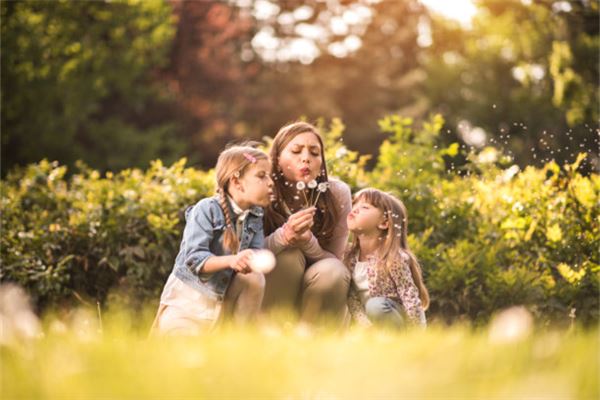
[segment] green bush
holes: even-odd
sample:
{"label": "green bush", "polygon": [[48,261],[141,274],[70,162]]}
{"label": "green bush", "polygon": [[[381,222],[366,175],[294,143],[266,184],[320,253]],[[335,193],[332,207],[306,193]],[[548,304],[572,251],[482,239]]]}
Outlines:
{"label": "green bush", "polygon": [[[515,304],[527,304],[540,320],[566,322],[574,317],[586,324],[597,322],[599,315],[599,271],[598,246],[600,242],[599,205],[600,177],[596,174],[586,177],[576,172],[585,155],[581,154],[574,163],[561,168],[552,162],[540,169],[529,167],[522,171],[511,163],[512,159],[492,147],[462,155],[457,142],[445,148],[441,146],[440,130],[444,122],[437,114],[417,128],[411,119],[393,115],[379,121],[380,130],[390,135],[380,148],[376,166],[372,172],[364,172],[365,156],[346,150],[341,140],[343,129],[341,122],[334,120],[327,131],[329,169],[350,184],[354,191],[366,186],[373,186],[393,193],[405,203],[409,214],[409,240],[420,261],[432,299],[429,315],[445,321],[464,319],[485,323],[495,310]],[[469,160],[464,167],[455,168],[458,156]]]}
{"label": "green bush", "polygon": [[[600,242],[599,211],[600,176],[582,176],[577,169],[583,158],[563,167],[550,163],[539,169],[528,167],[522,171],[493,147],[462,155],[457,144],[441,148],[440,130],[444,120],[436,115],[420,126],[400,116],[390,116],[380,120],[380,128],[391,136],[382,144],[374,171],[364,170],[368,157],[347,149],[343,142],[343,123],[334,119],[328,127],[323,124],[330,174],[348,182],[354,191],[369,185],[395,193],[406,205],[409,212],[409,241],[421,263],[432,301],[428,317],[449,322],[465,319],[485,323],[496,309],[515,304],[525,304],[543,321],[568,321],[575,318],[585,324],[597,323],[599,318],[599,271],[598,246]],[[183,226],[182,213],[185,207],[212,193],[213,173],[186,168],[184,159],[169,167],[156,160],[146,172],[135,169],[103,176],[81,165],[75,175],[65,179],[66,167],[45,161],[13,172],[2,183],[1,281],[16,281],[27,288],[40,308],[76,300],[104,303],[111,292],[137,305],[147,300],[156,301],[176,255]],[[459,169],[454,167],[456,157],[466,158],[469,162]]]}
{"label": "green bush", "polygon": [[165,277],[172,268],[174,258],[179,246],[183,209],[212,192],[213,179],[211,174],[184,167],[185,160],[181,160],[170,167],[164,167],[160,161],[155,161],[146,172],[135,169],[123,171],[117,174],[107,173],[105,177],[81,164],[78,173],[66,180],[66,167],[44,161],[11,174],[2,183],[2,260],[1,279],[17,282],[27,288],[39,306],[51,305],[75,299],[86,302],[95,301],[104,302],[110,290],[117,288],[125,290],[131,299],[142,300],[159,295]]}
{"label": "green bush", "polygon": [[453,159],[459,152],[456,144],[438,150],[439,133],[444,121],[437,115],[419,129],[415,129],[411,120],[392,115],[380,121],[381,130],[391,133],[390,139],[383,143],[375,170],[369,175],[371,185],[394,192],[407,205],[410,223],[410,241],[420,259],[432,298],[431,314],[447,320],[462,318],[485,322],[495,309],[514,304],[527,304],[542,319],[566,320],[573,311],[585,324],[598,320],[598,274],[600,270],[597,247],[599,240],[598,198],[600,176],[583,177],[576,171],[584,156],[580,155],[574,164],[562,168],[551,162],[541,169],[529,167],[522,171],[515,165],[509,166],[511,159],[491,147],[465,155],[469,162],[460,172],[453,168]]}

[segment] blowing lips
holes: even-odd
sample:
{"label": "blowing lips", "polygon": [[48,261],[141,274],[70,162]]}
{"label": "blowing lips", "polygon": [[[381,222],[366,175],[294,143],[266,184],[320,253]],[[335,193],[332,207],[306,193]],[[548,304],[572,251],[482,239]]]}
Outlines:
{"label": "blowing lips", "polygon": [[304,167],[300,168],[300,173],[302,177],[305,177],[311,174],[311,171],[309,167]]}

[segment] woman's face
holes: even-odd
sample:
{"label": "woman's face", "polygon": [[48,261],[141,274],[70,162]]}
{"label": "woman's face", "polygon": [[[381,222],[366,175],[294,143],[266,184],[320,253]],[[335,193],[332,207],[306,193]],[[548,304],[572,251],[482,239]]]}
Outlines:
{"label": "woman's face", "polygon": [[322,149],[319,140],[315,134],[311,132],[306,132],[297,135],[284,147],[279,156],[279,165],[286,181],[293,182],[303,181],[308,182],[317,178],[321,172],[322,162]]}

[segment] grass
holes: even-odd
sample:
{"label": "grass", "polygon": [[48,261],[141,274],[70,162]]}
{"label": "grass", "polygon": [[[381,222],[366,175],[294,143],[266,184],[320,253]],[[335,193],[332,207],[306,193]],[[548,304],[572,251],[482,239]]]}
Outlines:
{"label": "grass", "polygon": [[92,318],[81,316],[64,325],[53,317],[45,320],[43,338],[0,347],[1,375],[1,398],[6,399],[122,399],[211,398],[340,399],[394,398],[483,399],[549,398],[558,399],[599,399],[599,344],[598,329],[585,330],[578,328],[567,330],[537,329],[520,338],[501,342],[490,339],[489,328],[474,329],[459,325],[451,327],[431,326],[426,331],[350,330],[342,332],[326,328],[309,331],[288,320],[276,325],[263,325],[247,327],[225,326],[216,333],[193,337],[146,338],[146,323],[137,331],[128,314],[117,313],[106,316],[102,334]]}

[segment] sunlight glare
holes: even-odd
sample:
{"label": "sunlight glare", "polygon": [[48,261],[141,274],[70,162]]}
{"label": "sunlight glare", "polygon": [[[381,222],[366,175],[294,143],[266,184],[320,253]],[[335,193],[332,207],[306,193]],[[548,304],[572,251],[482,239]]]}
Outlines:
{"label": "sunlight glare", "polygon": [[462,26],[470,26],[471,21],[477,11],[477,9],[472,0],[455,0],[451,1],[445,0],[421,0],[422,5],[423,4],[433,12],[440,14],[444,17],[458,21]]}

